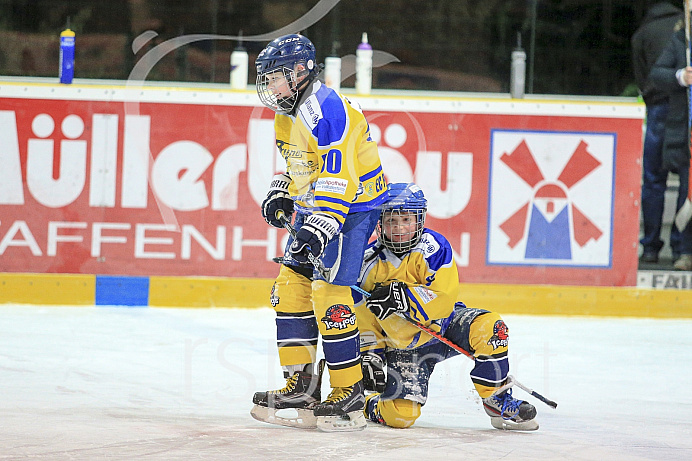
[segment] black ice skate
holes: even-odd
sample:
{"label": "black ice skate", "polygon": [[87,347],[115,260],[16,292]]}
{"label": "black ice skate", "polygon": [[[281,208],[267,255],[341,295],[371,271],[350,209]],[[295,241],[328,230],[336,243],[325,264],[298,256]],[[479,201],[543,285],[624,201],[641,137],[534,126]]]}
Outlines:
{"label": "black ice skate", "polygon": [[536,430],[540,427],[535,420],[536,412],[535,407],[527,402],[513,398],[511,388],[482,400],[486,412],[491,418],[491,423],[494,428],[505,430],[523,430],[525,431]]}
{"label": "black ice skate", "polygon": [[273,424],[303,428],[316,428],[316,418],[313,412],[313,407],[321,401],[321,380],[324,367],[324,359],[318,365],[318,374],[314,375],[306,372],[298,372],[289,377],[284,388],[277,390],[255,393],[253,397],[254,406],[251,411],[251,415],[257,420]]}
{"label": "black ice skate", "polygon": [[350,431],[361,430],[365,428],[367,424],[363,411],[365,400],[363,382],[359,381],[352,386],[348,387],[335,387],[325,401],[314,406],[314,415],[316,419],[317,429],[327,432]]}

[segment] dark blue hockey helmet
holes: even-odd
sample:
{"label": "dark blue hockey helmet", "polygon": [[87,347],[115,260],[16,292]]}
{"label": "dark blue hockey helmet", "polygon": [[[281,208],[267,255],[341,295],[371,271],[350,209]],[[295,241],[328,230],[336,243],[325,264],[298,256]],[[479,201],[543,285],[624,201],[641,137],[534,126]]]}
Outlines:
{"label": "dark blue hockey helmet", "polygon": [[255,62],[257,73],[256,83],[258,96],[263,104],[278,113],[292,114],[302,92],[317,75],[320,69],[316,62],[316,51],[312,42],[304,36],[297,34],[290,34],[278,38],[269,43],[258,56]]}
{"label": "dark blue hockey helmet", "polygon": [[388,185],[389,199],[382,207],[380,219],[376,230],[379,241],[387,248],[397,254],[403,254],[408,252],[417,245],[421,238],[424,228],[427,209],[427,201],[422,190],[415,183],[392,183]]}

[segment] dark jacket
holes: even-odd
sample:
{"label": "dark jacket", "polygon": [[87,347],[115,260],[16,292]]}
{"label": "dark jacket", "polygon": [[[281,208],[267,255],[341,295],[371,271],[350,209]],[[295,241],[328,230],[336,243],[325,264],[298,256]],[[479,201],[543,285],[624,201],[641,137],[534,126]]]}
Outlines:
{"label": "dark jacket", "polygon": [[669,3],[663,2],[654,5],[648,10],[641,25],[633,35],[631,41],[633,56],[633,64],[636,83],[647,105],[663,103],[666,99],[667,95],[656,89],[648,79],[649,74],[652,67],[670,39],[673,33],[675,25],[683,20],[683,12]]}
{"label": "dark jacket", "polygon": [[677,171],[681,168],[689,168],[689,160],[690,156],[689,139],[690,132],[688,123],[689,109],[689,97],[688,88],[680,85],[676,77],[676,71],[686,67],[686,43],[684,30],[680,29],[675,33],[659,57],[651,71],[649,78],[658,90],[668,94],[669,108],[665,126],[663,153],[663,169]]}

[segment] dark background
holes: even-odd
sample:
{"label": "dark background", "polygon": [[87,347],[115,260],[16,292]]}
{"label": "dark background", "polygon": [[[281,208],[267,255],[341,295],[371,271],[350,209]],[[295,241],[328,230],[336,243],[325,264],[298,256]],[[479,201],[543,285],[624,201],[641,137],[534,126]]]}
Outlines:
{"label": "dark background", "polygon": [[[630,38],[641,22],[651,0],[342,0],[327,16],[303,32],[316,44],[320,61],[333,50],[340,56],[354,53],[363,32],[368,32],[372,48],[394,54],[401,62],[374,70],[374,87],[430,90],[508,92],[512,49],[516,47],[519,32],[527,55],[527,93],[577,95],[636,96],[631,60]],[[69,21],[76,34],[75,78],[127,79],[134,64],[153,46],[174,37],[189,34],[251,35],[268,33],[296,20],[317,4],[315,0],[0,0],[0,75],[58,77],[59,35]],[[192,44],[173,51],[155,65],[147,80],[227,83],[229,79],[229,55],[238,42],[225,40],[209,40]],[[132,40],[147,29],[159,34],[136,54],[132,53]],[[251,62],[267,41],[246,43]],[[250,65],[249,83],[254,81],[254,68]],[[683,0],[669,2],[682,8]],[[352,77],[342,85],[353,86]]]}

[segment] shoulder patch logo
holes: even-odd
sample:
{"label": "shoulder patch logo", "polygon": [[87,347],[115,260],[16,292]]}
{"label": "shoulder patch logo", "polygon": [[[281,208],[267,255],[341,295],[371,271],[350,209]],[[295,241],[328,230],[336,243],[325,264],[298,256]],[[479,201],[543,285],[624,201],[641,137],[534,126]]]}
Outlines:
{"label": "shoulder patch logo", "polygon": [[437,252],[440,248],[439,243],[431,235],[427,233],[423,233],[421,240],[417,246],[422,250],[424,257],[428,257],[432,255]]}
{"label": "shoulder patch logo", "polygon": [[304,104],[301,105],[299,110],[301,114],[303,119],[307,125],[310,130],[314,130],[318,123],[323,117],[322,111],[318,101],[314,94],[306,99]]}

